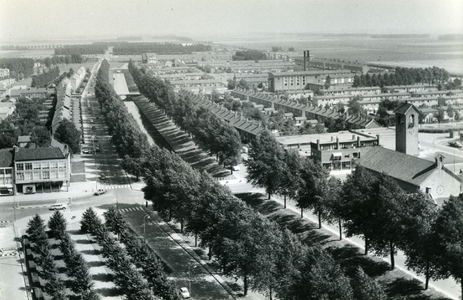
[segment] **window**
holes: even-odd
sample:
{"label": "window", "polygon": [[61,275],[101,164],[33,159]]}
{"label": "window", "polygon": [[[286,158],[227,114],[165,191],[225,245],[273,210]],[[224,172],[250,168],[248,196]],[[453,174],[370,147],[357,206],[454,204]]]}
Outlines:
{"label": "window", "polygon": [[64,161],[59,161],[58,165],[59,163],[59,168],[65,168],[66,166],[66,162]]}
{"label": "window", "polygon": [[56,161],[52,161],[54,162],[50,162],[50,168],[58,168],[58,162]]}
{"label": "window", "polygon": [[22,180],[20,181],[24,180],[24,173],[22,172],[18,172],[17,175],[17,180]]}
{"label": "window", "polygon": [[43,171],[42,173],[43,179],[50,179],[50,171]]}
{"label": "window", "polygon": [[34,180],[38,180],[42,179],[42,174],[40,170],[36,171],[34,171],[33,176]]}
{"label": "window", "polygon": [[33,169],[38,170],[36,169],[40,169],[40,163],[38,162],[34,162],[33,165]]}
{"label": "window", "polygon": [[58,170],[52,170],[51,173],[51,179],[57,179],[58,177]]}
{"label": "window", "polygon": [[49,163],[47,162],[43,162],[41,163],[42,169],[49,169]]}
{"label": "window", "polygon": [[25,163],[25,170],[32,170],[32,163]]}
{"label": "window", "polygon": [[415,123],[415,119],[414,114],[411,114],[409,118],[409,123],[408,127],[414,127]]}
{"label": "window", "polygon": [[66,171],[64,169],[60,169],[59,172],[59,178],[66,178]]}
{"label": "window", "polygon": [[30,181],[32,180],[32,172],[27,172],[23,174],[25,175],[24,176],[25,180]]}
{"label": "window", "polygon": [[18,163],[17,165],[16,163],[16,169],[18,170],[22,170],[20,171],[24,170],[24,164],[20,163]]}
{"label": "window", "polygon": [[348,154],[343,156],[345,157],[343,158],[350,158],[350,155]]}

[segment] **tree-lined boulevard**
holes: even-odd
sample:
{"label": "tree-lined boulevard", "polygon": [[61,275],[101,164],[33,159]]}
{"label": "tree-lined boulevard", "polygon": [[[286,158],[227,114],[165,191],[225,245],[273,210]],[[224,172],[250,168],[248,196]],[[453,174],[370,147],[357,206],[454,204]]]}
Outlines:
{"label": "tree-lined boulevard", "polygon": [[[119,158],[132,162],[124,164],[126,172],[135,176],[142,174],[145,180],[144,197],[152,202],[152,207],[164,218],[180,224],[182,232],[197,237],[200,245],[210,250],[210,255],[222,269],[223,274],[239,278],[243,283],[245,296],[248,289],[256,290],[271,297],[282,299],[386,299],[387,291],[362,268],[347,271],[321,243],[302,241],[298,234],[271,221],[257,212],[232,194],[229,189],[212,180],[209,175],[196,171],[173,153],[155,146],[150,146],[107,81],[109,64],[103,61],[97,80],[95,92]],[[264,132],[260,137],[252,142],[248,159],[244,162],[248,170],[247,179],[257,187],[263,187],[269,196],[277,195],[295,202],[302,216],[308,211],[315,211],[320,227],[322,220],[341,225],[347,236],[364,236],[366,252],[390,256],[392,269],[394,265],[394,254],[398,248],[407,255],[407,265],[417,272],[428,274],[428,278],[435,279],[451,277],[461,280],[458,262],[461,252],[462,212],[460,198],[452,198],[440,210],[433,207],[423,194],[408,197],[386,176],[373,177],[360,167],[343,182],[330,178],[324,169],[290,150],[286,151],[276,143],[268,132]],[[202,148],[215,152],[224,163],[231,157],[235,164],[240,157],[235,151],[212,150],[203,141]],[[153,99],[162,95],[172,95],[168,84],[156,81],[157,87],[148,98]],[[198,114],[192,113],[188,129],[194,131],[203,125],[193,120]],[[237,134],[231,127],[229,137]],[[165,103],[183,103],[173,100]],[[206,111],[198,116],[207,116]],[[417,215],[427,216],[417,219]],[[178,116],[176,122],[182,122]]]}

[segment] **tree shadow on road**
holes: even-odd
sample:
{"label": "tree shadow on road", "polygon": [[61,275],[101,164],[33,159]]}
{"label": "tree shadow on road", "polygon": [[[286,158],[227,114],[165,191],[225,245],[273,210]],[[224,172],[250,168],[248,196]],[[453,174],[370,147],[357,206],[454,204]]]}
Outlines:
{"label": "tree shadow on road", "polygon": [[239,198],[260,213],[264,215],[268,215],[277,211],[281,209],[281,205],[276,202],[272,200],[265,199],[264,195],[260,193],[243,193],[241,194],[235,194],[235,196]]}
{"label": "tree shadow on road", "polygon": [[358,266],[362,267],[365,273],[371,277],[375,277],[380,276],[384,274],[390,270],[390,265],[386,262],[379,259],[376,260],[372,258],[361,253],[360,249],[350,244],[347,244],[342,247],[338,247],[334,246],[327,248],[327,251],[331,253],[334,258],[341,266],[345,271],[348,276],[353,277],[355,273]]}

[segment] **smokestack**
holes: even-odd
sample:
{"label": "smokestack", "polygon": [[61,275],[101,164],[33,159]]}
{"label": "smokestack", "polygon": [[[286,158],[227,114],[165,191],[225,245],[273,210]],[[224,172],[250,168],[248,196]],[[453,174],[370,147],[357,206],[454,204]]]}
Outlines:
{"label": "smokestack", "polygon": [[304,50],[303,53],[303,70],[306,71],[306,50]]}

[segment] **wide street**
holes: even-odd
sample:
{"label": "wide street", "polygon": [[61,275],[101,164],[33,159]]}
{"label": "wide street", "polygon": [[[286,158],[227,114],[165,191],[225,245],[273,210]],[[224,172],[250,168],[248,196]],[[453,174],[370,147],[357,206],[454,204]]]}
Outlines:
{"label": "wide street", "polygon": [[[40,193],[29,195],[19,195],[0,198],[0,220],[7,221],[15,225],[16,237],[23,235],[27,227],[27,223],[33,215],[38,214],[47,222],[52,213],[49,208],[52,204],[59,203],[66,205],[67,209],[63,212],[68,221],[74,223],[79,221],[84,210],[89,207],[93,207],[106,209],[111,206],[118,207],[128,219],[132,220],[131,227],[141,235],[145,235],[141,223],[147,213],[140,209],[146,205],[141,189],[143,184],[130,179],[120,166],[120,162],[112,144],[97,101],[94,96],[93,72],[81,101],[84,139],[82,150],[90,153],[74,154],[72,161],[76,167],[78,173],[79,182],[72,182],[68,191],[64,191],[52,193]],[[199,258],[190,246],[189,242],[185,242],[181,236],[177,234],[166,224],[153,211],[146,225],[146,238],[155,251],[160,254],[173,273],[168,275],[176,284],[178,288],[191,285],[192,299],[233,299],[232,291],[221,277],[212,270],[202,266],[207,264]],[[4,288],[11,291],[22,291],[21,295],[26,299],[24,285],[19,279],[15,279],[15,284]],[[9,273],[22,268],[18,260],[14,267],[2,268],[0,276],[7,277]],[[251,292],[245,299],[252,299],[261,300],[265,297]],[[106,191],[103,195],[96,196],[92,193],[98,189],[102,189]],[[17,300],[22,299],[16,294],[12,294]],[[92,71],[97,72],[98,68],[94,67]],[[165,242],[159,244],[160,239]]]}
{"label": "wide street", "polygon": [[[10,196],[0,198],[0,220],[14,222],[17,236],[21,236],[24,232],[31,215],[40,214],[46,221],[51,214],[49,206],[55,203],[67,204],[65,216],[70,219],[78,218],[87,207],[107,207],[113,205],[119,208],[126,217],[132,221],[132,228],[147,240],[172,270],[170,276],[176,283],[178,287],[185,286],[190,287],[194,299],[228,299],[232,298],[226,288],[222,285],[224,281],[229,281],[216,274],[212,274],[201,266],[205,264],[192,249],[191,237],[184,238],[167,225],[155,213],[149,218],[144,218],[147,214],[143,209],[145,202],[141,191],[142,183],[136,182],[125,173],[120,166],[120,161],[111,142],[97,101],[94,96],[95,77],[99,66],[99,61],[92,70],[92,74],[81,99],[84,141],[81,149],[92,153],[74,155],[73,162],[82,165],[84,178],[79,182],[72,182],[69,191],[44,194]],[[450,169],[454,160],[456,170],[463,167],[463,151],[446,146],[434,137],[423,134],[420,138],[421,147],[429,150],[437,151],[447,154],[446,164]],[[246,169],[242,163],[239,171],[234,172],[236,179],[222,182],[235,193],[264,193],[263,189],[254,187],[245,181]],[[448,279],[431,283],[431,287],[449,297],[456,299],[460,293],[459,285],[452,279]],[[423,277],[409,272],[405,266],[405,257],[399,252],[396,257],[397,267],[422,281]],[[364,240],[354,236],[348,240],[362,250]],[[324,224],[323,228],[335,235],[339,232],[337,226]],[[303,216],[315,224],[318,218],[306,210]],[[266,299],[263,295],[251,292],[245,299]],[[300,213],[294,202],[287,201],[288,209]],[[107,193],[95,197],[92,192],[103,188]],[[280,197],[272,197],[273,201],[284,202]],[[339,174],[340,178],[345,178],[346,174]],[[243,155],[244,160],[248,157]]]}

